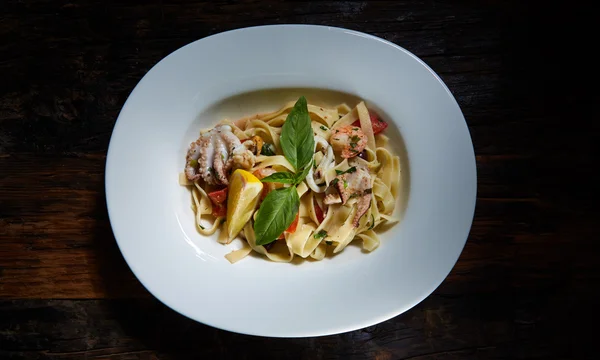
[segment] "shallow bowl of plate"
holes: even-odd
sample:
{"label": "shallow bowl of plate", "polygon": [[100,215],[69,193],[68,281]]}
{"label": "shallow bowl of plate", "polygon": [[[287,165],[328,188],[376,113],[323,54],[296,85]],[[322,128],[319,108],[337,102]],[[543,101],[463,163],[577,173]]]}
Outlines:
{"label": "shallow bowl of plate", "polygon": [[[421,60],[403,48],[374,36],[339,28],[297,25],[280,25],[240,29],[207,37],[183,47],[164,58],[145,75],[129,96],[115,124],[108,151],[106,169],[106,197],[111,225],[120,250],[132,271],[149,292],[174,310],[192,319],[214,327],[245,334],[280,337],[320,336],[355,330],[379,323],[407,311],[432,293],[451,271],[465,244],[473,218],[476,193],[476,172],[474,152],[466,122],[456,101],[441,79]],[[400,223],[381,234],[381,246],[371,253],[365,253],[357,246],[347,248],[341,254],[319,261],[275,263],[258,256],[251,256],[233,265],[223,257],[234,248],[217,243],[215,238],[201,236],[195,228],[189,190],[178,184],[178,174],[184,169],[186,148],[198,135],[200,129],[210,127],[225,117],[233,118],[275,109],[300,95],[306,95],[310,103],[352,102],[361,98],[390,124],[392,142],[401,156],[403,192]]]}

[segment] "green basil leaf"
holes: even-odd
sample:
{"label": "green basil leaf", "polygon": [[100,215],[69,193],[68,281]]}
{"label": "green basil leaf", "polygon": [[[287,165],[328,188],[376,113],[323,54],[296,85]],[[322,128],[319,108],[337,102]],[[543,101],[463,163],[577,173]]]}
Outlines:
{"label": "green basil leaf", "polygon": [[293,222],[299,210],[300,200],[295,186],[279,189],[269,192],[263,201],[258,211],[254,225],[257,245],[266,245],[276,240]]}
{"label": "green basil leaf", "polygon": [[302,95],[298,100],[288,115],[284,124],[283,124],[280,142],[285,157],[294,167],[297,173],[308,164],[311,160],[313,156],[314,146],[314,137],[310,117],[308,111],[306,98]]}
{"label": "green basil leaf", "polygon": [[261,182],[272,182],[290,184],[295,184],[296,179],[295,175],[289,172],[277,172],[273,174],[262,179],[261,178]]}
{"label": "green basil leaf", "polygon": [[297,185],[301,183],[307,176],[310,170],[312,165],[312,160],[307,166],[306,165],[302,171],[302,172],[296,174],[295,180],[294,184]]}

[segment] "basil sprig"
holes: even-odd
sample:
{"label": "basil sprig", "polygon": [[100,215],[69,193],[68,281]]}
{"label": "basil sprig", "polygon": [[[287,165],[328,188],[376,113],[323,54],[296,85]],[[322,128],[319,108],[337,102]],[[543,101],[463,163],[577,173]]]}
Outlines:
{"label": "basil sprig", "polygon": [[314,140],[314,136],[308,111],[307,102],[304,96],[300,97],[287,117],[282,129],[280,140],[280,144],[282,148],[285,158],[292,164],[297,172],[311,162],[315,145]]}
{"label": "basil sprig", "polygon": [[297,185],[303,181],[309,173],[312,162],[303,168],[302,172],[294,174],[289,172],[277,172],[260,180],[263,182],[271,182],[288,184]]}
{"label": "basil sprig", "polygon": [[298,100],[288,115],[282,129],[280,143],[285,157],[295,169],[296,173],[284,172],[278,172],[262,179],[261,182],[277,182],[292,185],[288,187],[270,191],[261,204],[256,216],[254,227],[257,245],[266,245],[276,240],[293,222],[299,210],[300,200],[297,192],[296,185],[302,182],[306,177],[311,167],[314,148],[314,137],[306,99],[302,96]]}

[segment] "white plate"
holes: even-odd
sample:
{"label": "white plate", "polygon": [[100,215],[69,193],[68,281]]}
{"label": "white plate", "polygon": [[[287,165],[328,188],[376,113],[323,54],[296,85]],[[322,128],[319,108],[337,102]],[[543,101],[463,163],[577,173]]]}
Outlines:
{"label": "white plate", "polygon": [[[123,256],[137,277],[151,293],[171,308],[195,320],[219,328],[247,334],[282,337],[318,336],[354,330],[381,322],[408,310],[429,295],[444,279],[452,268],[464,246],[473,217],[476,191],[476,172],[473,148],[467,126],[457,103],[439,77],[419,59],[399,46],[369,35],[344,29],[315,26],[284,25],[249,28],[223,33],[194,42],[170,54],[149,71],[132,92],[120,114],[111,138],[106,167],[106,195],[111,224]],[[202,236],[195,230],[188,189],[178,186],[178,173],[183,169],[186,149],[201,128],[211,126],[224,116],[235,117],[275,108],[300,94],[307,95],[309,102],[347,100],[352,107],[356,98],[362,98],[392,124],[387,130],[403,159],[404,209],[402,222],[382,235],[382,245],[373,253],[362,253],[359,246],[350,246],[339,255],[322,261],[290,264],[272,263],[261,257],[249,257],[232,266],[224,257],[234,246],[222,246],[213,239]]]}

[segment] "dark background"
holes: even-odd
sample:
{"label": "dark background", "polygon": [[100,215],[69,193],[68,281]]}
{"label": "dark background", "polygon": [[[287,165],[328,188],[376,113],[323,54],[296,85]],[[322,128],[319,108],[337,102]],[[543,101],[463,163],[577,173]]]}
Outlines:
{"label": "dark background", "polygon": [[[597,359],[597,288],[599,281],[597,178],[592,174],[598,151],[591,141],[598,138],[599,99],[596,82],[597,15],[577,2],[483,1],[326,1],[309,3],[300,1],[0,1],[0,359],[113,359],[244,358],[359,359]],[[230,29],[274,23],[305,23],[337,26],[366,32],[397,43],[420,57],[440,75],[461,105],[473,139],[478,167],[478,198],[474,222],[466,247],[450,275],[435,292],[415,308],[382,324],[341,335],[300,339],[272,339],[233,334],[190,321],[156,301],[135,279],[118,251],[107,217],[103,183],[106,152],[113,125],[127,96],[144,74],[163,57],[189,42]]]}

